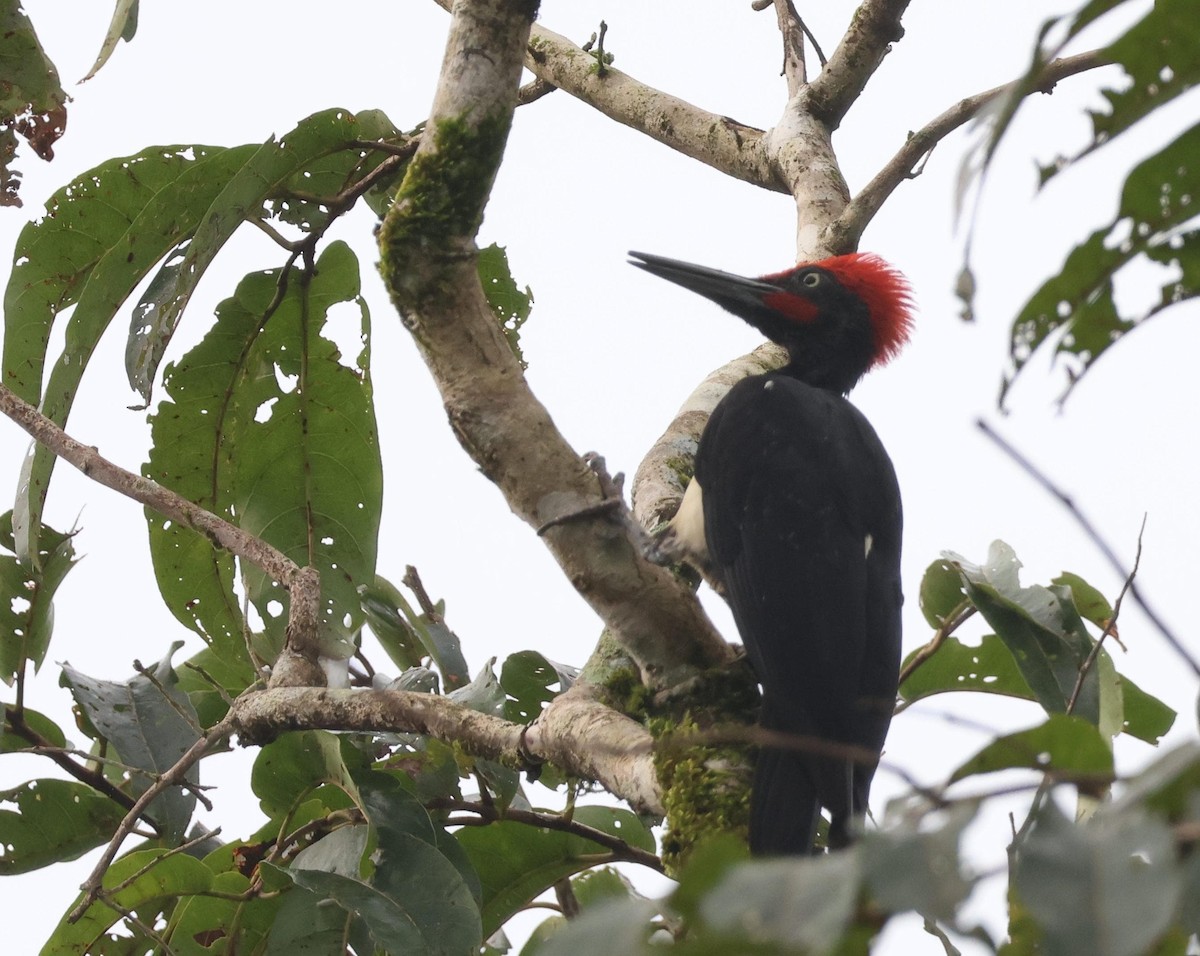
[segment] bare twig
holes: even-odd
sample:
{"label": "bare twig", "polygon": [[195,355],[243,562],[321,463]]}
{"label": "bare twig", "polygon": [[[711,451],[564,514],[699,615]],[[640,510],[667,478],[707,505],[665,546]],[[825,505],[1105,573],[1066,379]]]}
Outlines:
{"label": "bare twig", "polygon": [[937,652],[951,634],[976,612],[976,608],[964,600],[950,613],[929,642],[918,650],[900,672],[898,684],[903,685],[908,678]]}
{"label": "bare twig", "polygon": [[796,97],[807,81],[804,45],[807,32],[792,0],[773,0],[783,44],[784,58],[781,74],[786,78],[789,99]]}
{"label": "bare twig", "polygon": [[1139,569],[1142,552],[1142,543],[1146,520],[1145,515],[1137,538],[1137,547],[1133,565],[1114,603],[1112,613],[1100,636],[1093,646],[1088,656],[1080,668],[1073,690],[1066,707],[1067,715],[1073,712],[1086,677],[1099,654],[1105,640],[1116,632],[1117,621],[1123,599],[1128,592]]}
{"label": "bare twig", "polygon": [[[962,99],[916,132],[910,134],[901,148],[862,190],[856,195],[829,229],[831,243],[848,249],[855,248],[866,226],[901,182],[910,178],[939,142],[1002,97],[1009,96],[1024,84],[1021,79]],[[1111,62],[1101,51],[1093,51],[1058,59],[1046,65],[1034,86],[1038,91],[1049,92],[1058,81]]]}
{"label": "bare twig", "polygon": [[[777,192],[785,191],[761,145],[763,131],[722,115],[708,112],[609,66],[601,77],[597,74],[596,61],[589,51],[539,24],[533,24],[524,64],[534,75],[595,108],[604,115],[663,144],[738,179]],[[446,10],[451,10],[453,0],[434,0]]]}
{"label": "bare twig", "polygon": [[319,603],[319,576],[317,570],[301,568],[279,550],[156,482],[126,470],[101,456],[97,448],[79,442],[5,386],[0,385],[0,411],[29,433],[33,438],[93,480],[199,533],[215,545],[258,567],[266,574],[287,587],[291,596],[288,629],[289,635],[294,634],[302,645],[315,645],[317,616],[314,609]]}
{"label": "bare twig", "polygon": [[1060,502],[1121,578],[1126,580],[1128,591],[1146,616],[1180,658],[1186,663],[1196,675],[1200,677],[1200,663],[1187,649],[1182,642],[1149,604],[1132,579],[1132,575],[1124,566],[1111,547],[1076,505],[1072,497],[1062,490],[1026,457],[980,418],[975,424],[991,441],[1048,493]]}
{"label": "bare twig", "polygon": [[112,863],[122,844],[150,803],[168,788],[183,781],[188,771],[214,747],[225,741],[234,731],[234,723],[228,715],[204,736],[199,739],[135,801],[118,826],[106,849],[81,887],[84,896],[67,917],[69,923],[77,922],[102,892],[104,875]]}
{"label": "bare twig", "polygon": [[300,567],[272,546],[155,482],[126,470],[102,457],[95,447],[87,446],[68,435],[52,421],[5,386],[0,385],[0,411],[20,426],[36,440],[91,479],[140,503],[208,538],[213,544],[253,564],[284,585],[290,584]]}
{"label": "bare twig", "polygon": [[588,839],[613,852],[618,859],[642,864],[663,873],[663,864],[655,854],[645,851],[603,831],[581,823],[566,815],[511,807],[501,810],[492,803],[475,802],[450,798],[437,798],[426,805],[431,809],[467,811],[477,814],[482,820],[489,822],[505,820],[556,831],[568,833]]}
{"label": "bare twig", "polygon": [[[127,810],[134,806],[134,799],[109,781],[102,772],[93,770],[71,758],[72,751],[55,746],[26,723],[22,711],[13,707],[6,707],[4,716],[8,731],[34,745],[33,749],[46,756],[73,778],[91,787]],[[88,760],[98,760],[92,754],[82,754]],[[102,763],[107,758],[98,758]]]}

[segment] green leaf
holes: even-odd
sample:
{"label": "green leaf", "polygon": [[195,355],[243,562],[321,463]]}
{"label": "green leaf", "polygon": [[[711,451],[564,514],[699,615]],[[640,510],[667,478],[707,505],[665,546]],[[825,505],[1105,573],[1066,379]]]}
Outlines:
{"label": "green leaf", "polygon": [[[51,746],[58,747],[66,747],[67,743],[65,735],[60,727],[48,717],[41,713],[27,708],[21,708],[20,719],[24,726],[30,729]],[[4,718],[0,725],[0,754],[19,752],[35,745],[16,732],[11,722],[17,714],[16,708],[0,707]]]}
{"label": "green leaf", "polygon": [[[483,827],[466,827],[457,832],[455,836],[466,850],[480,879],[482,890],[483,935],[489,936],[505,923],[512,915],[559,880],[588,868],[602,850],[590,840],[564,832],[543,830],[520,823],[502,821]],[[618,837],[635,847],[654,852],[654,838],[633,813],[622,809],[598,806],[584,806],[575,808],[573,820]]]}
{"label": "green leaf", "polygon": [[[125,814],[124,808],[82,783],[52,779],[38,779],[0,793],[0,875],[10,876],[31,871],[51,864],[74,859],[108,840]],[[16,810],[5,809],[10,803]]]}
{"label": "green leaf", "polygon": [[1162,701],[1144,691],[1130,679],[1124,676],[1119,676],[1124,708],[1124,732],[1153,745],[1158,745],[1161,737],[1169,731],[1175,720],[1176,712]]}
{"label": "green leaf", "polygon": [[[128,786],[135,798],[145,792],[157,777],[175,765],[200,736],[189,700],[177,687],[170,659],[183,642],[174,642],[166,656],[150,672],[151,677],[139,675],[120,683],[92,678],[64,664],[62,681],[69,687],[76,702],[99,733],[113,745],[123,763],[143,772],[131,774]],[[196,801],[195,790],[172,786],[155,798],[146,810],[159,828],[163,840],[172,845],[180,841],[190,820]],[[187,783],[195,788],[199,781],[198,768],[194,766],[186,774]]]}
{"label": "green leaf", "polygon": [[1020,586],[1018,574],[1021,565],[1012,549],[1002,541],[994,541],[990,548],[986,565],[977,566],[956,555],[947,556],[959,568],[970,599],[1010,650],[1037,700],[1050,713],[1064,713],[1071,698],[1076,697],[1073,713],[1096,723],[1099,719],[1099,689],[1096,668],[1088,672],[1077,695],[1075,689],[1078,676],[1094,645],[1074,606],[1069,591],[1062,587]]}
{"label": "green leaf", "polygon": [[327,731],[304,731],[283,734],[260,750],[251,773],[251,788],[260,801],[261,808],[268,817],[274,819],[297,805],[300,799],[322,784],[329,783],[353,794],[357,788],[343,759],[337,735]]}
{"label": "green leaf", "polygon": [[[1194,5],[1186,0],[1157,0],[1142,19],[1113,42],[1105,52],[1125,69],[1127,77],[1120,90],[1106,90],[1104,94],[1110,105],[1109,113],[1093,112],[1094,140],[1089,151],[1107,143],[1143,118],[1200,82],[1200,59],[1195,55],[1200,46],[1200,25],[1197,21]],[[1093,3],[1085,7],[1069,32],[1074,35],[1090,21]]]}
{"label": "green leaf", "polygon": [[631,956],[658,951],[647,946],[646,941],[652,931],[651,922],[658,914],[658,907],[649,900],[613,900],[599,905],[581,914],[578,918],[568,921],[532,952],[539,956]]}
{"label": "green leaf", "polygon": [[875,902],[886,910],[895,913],[914,911],[926,917],[950,922],[954,920],[958,908],[972,888],[972,882],[962,875],[959,850],[962,833],[975,817],[979,805],[970,802],[954,805],[939,821],[937,829],[918,828],[912,825],[865,831],[863,836],[861,856],[863,877]]}
{"label": "green leaf", "polygon": [[1095,817],[1092,825],[1072,825],[1051,801],[1046,803],[1016,860],[1013,877],[1018,895],[1042,929],[1045,956],[1141,956],[1170,926],[1182,888],[1171,831],[1165,824],[1133,815]]}
{"label": "green leaf", "polygon": [[[365,925],[340,906],[329,905],[322,894],[313,892],[296,885],[285,894],[269,934],[266,952],[267,956],[344,956],[349,941],[355,953],[371,954],[376,950]],[[268,871],[282,872],[269,863],[262,867]]]}
{"label": "green leaf", "polygon": [[375,885],[392,895],[401,895],[402,889],[398,881],[405,878],[403,866],[397,863],[405,855],[408,840],[417,839],[438,850],[449,864],[455,868],[478,908],[482,895],[479,878],[462,846],[440,825],[435,824],[419,798],[410,793],[392,777],[384,773],[370,772],[355,777],[361,789],[363,812],[377,831],[378,847]]}
{"label": "green leaf", "polygon": [[1078,717],[1062,714],[1053,714],[1043,723],[1032,728],[997,738],[954,771],[949,782],[953,783],[968,776],[1014,768],[1020,768],[1065,774],[1085,774],[1103,777],[1113,774],[1113,755],[1107,739],[1094,725]]}
{"label": "green leaf", "polygon": [[702,902],[701,913],[706,926],[716,932],[745,943],[776,946],[817,954],[832,953],[852,921],[861,889],[861,862],[859,848],[853,848],[821,858],[799,858],[749,862],[736,867]]}
{"label": "green leaf", "polygon": [[[167,855],[168,851],[159,849],[132,852],[114,862],[105,874],[102,885],[112,892],[112,901],[123,910],[143,912],[160,901],[172,901],[184,896],[207,892],[212,888],[213,874],[202,862],[185,854]],[[110,929],[122,917],[118,911],[103,901],[97,901],[87,908],[80,920],[73,924],[63,918],[41,952],[42,956],[75,956],[79,954],[104,952],[101,943]],[[153,865],[127,885],[114,889],[149,864]]]}
{"label": "green leaf", "polygon": [[1077,574],[1064,571],[1058,576],[1052,579],[1052,583],[1070,588],[1075,607],[1080,616],[1103,630],[1107,625],[1113,614],[1112,606],[1103,594]]}
{"label": "green leaf", "polygon": [[[216,325],[200,344],[164,373],[167,395],[152,420],[153,449],[145,474],[214,512],[238,521],[243,529],[268,541],[302,565],[318,566],[322,573],[322,646],[329,656],[346,657],[362,618],[357,586],[373,579],[382,491],[382,473],[366,351],[346,360],[326,335],[333,310],[348,302],[361,336],[369,335],[367,311],[360,294],[358,261],[344,243],[336,242],[322,253],[311,281],[300,269],[252,273],[239,284],[235,297],[220,304]],[[250,674],[233,580],[234,561],[197,533],[148,511],[152,550],[160,591],[175,616],[210,641],[219,652],[241,662],[248,681]],[[243,565],[248,594],[267,627],[268,645],[259,651],[270,660],[282,644],[288,602],[287,590],[255,568]]]}
{"label": "green leaf", "polygon": [[1007,645],[997,635],[985,635],[978,646],[965,645],[955,636],[948,637],[937,651],[922,664],[900,687],[900,696],[910,703],[940,693],[955,691],[969,691],[998,694],[1031,700],[1036,699]]}
{"label": "green leaf", "polygon": [[[4,383],[58,424],[64,425],[94,348],[118,310],[155,264],[188,236],[231,172],[244,160],[246,149],[195,146],[153,147],[129,157],[112,159],[88,171],[50,198],[45,217],[24,227],[14,253],[14,264],[5,293]],[[19,555],[37,548],[31,529],[38,526],[55,461],[53,454],[39,446],[23,466],[15,519]],[[67,322],[64,347],[43,390],[43,374],[51,328],[59,315],[76,304]]]}
{"label": "green leaf", "polygon": [[490,658],[470,683],[445,695],[451,700],[472,710],[494,716],[503,716],[506,699],[505,693],[493,670],[496,658]]}
{"label": "green leaf", "polygon": [[309,116],[278,141],[273,138],[255,149],[226,180],[199,222],[182,259],[158,285],[157,294],[147,307],[135,310],[126,351],[126,368],[130,384],[148,402],[157,368],[191,296],[207,268],[221,248],[243,222],[261,216],[264,202],[300,171],[331,153],[350,148],[355,141],[389,135],[389,123],[381,129],[380,112],[368,112],[361,119],[344,109],[330,109]]}
{"label": "green leaf", "polygon": [[357,879],[363,874],[363,865],[370,834],[370,827],[366,825],[340,826],[299,852],[291,864],[292,868],[306,869],[339,874]]}
{"label": "green leaf", "polygon": [[407,603],[396,587],[381,575],[376,574],[375,581],[359,586],[359,594],[366,621],[393,663],[404,672],[419,666],[424,651],[421,641],[400,610],[401,606],[407,607]]}
{"label": "green leaf", "polygon": [[533,295],[528,285],[521,292],[512,276],[505,248],[494,243],[478,252],[477,268],[482,288],[489,305],[504,333],[511,349],[523,368],[528,368],[520,347],[520,332],[532,309]]}
{"label": "green leaf", "polygon": [[[985,635],[977,646],[967,645],[952,636],[901,685],[899,692],[902,699],[910,703],[941,693],[956,691],[992,693],[1033,701],[1037,699],[1005,643],[995,635]],[[1121,695],[1123,732],[1154,745],[1172,726],[1176,713],[1160,700],[1148,694],[1127,677],[1117,674],[1116,689]],[[1102,648],[1093,666],[1107,670],[1113,666],[1109,655]]]}
{"label": "green leaf", "polygon": [[539,716],[544,706],[557,695],[570,687],[578,672],[573,668],[555,664],[536,651],[522,651],[510,655],[505,661],[502,668],[500,682],[508,698],[505,703],[503,716],[511,722],[530,723]]}
{"label": "green leaf", "polygon": [[195,710],[201,728],[212,728],[229,710],[228,700],[234,699],[254,681],[255,675],[244,654],[228,655],[221,653],[214,647],[206,647],[182,664],[177,672],[179,689],[187,695]]}
{"label": "green leaf", "polygon": [[[1125,334],[1168,307],[1200,294],[1200,231],[1187,227],[1196,217],[1188,197],[1200,196],[1200,168],[1191,160],[1200,148],[1200,125],[1194,126],[1156,154],[1139,163],[1126,178],[1116,218],[1075,247],[1069,254],[1059,273],[1045,282],[1023,307],[1012,324],[1009,363],[1000,392],[1000,403],[1034,352],[1048,342],[1054,341],[1054,355],[1065,366],[1067,382],[1059,401],[1064,401],[1078,380],[1108,348]],[[1155,262],[1169,268],[1157,302],[1138,315],[1123,314],[1113,297],[1116,278],[1126,266],[1138,260]]]}
{"label": "green leaf", "polygon": [[[428,655],[441,672],[445,689],[451,690],[465,686],[471,679],[458,636],[445,625],[444,609],[439,602],[435,615],[418,614],[397,588],[381,575],[377,575],[372,585],[360,587],[360,592],[370,605],[369,618],[373,630],[386,647],[394,645],[387,653],[399,664],[413,654],[418,661],[423,653]],[[420,648],[412,644],[413,639],[420,644]]]}
{"label": "green leaf", "polygon": [[[275,218],[310,233],[325,229],[332,217],[341,213],[341,202],[333,201],[348,188],[376,170],[391,154],[385,150],[343,149],[321,157],[308,164],[279,187],[268,204]],[[382,111],[369,110],[357,113],[355,119],[361,130],[360,140],[404,142],[405,138]],[[404,173],[406,162],[384,177],[384,182],[393,183]]]}
{"label": "green leaf", "polygon": [[393,862],[404,870],[397,878],[403,893],[391,895],[362,880],[314,870],[293,869],[289,871],[296,884],[314,893],[320,898],[333,901],[364,924],[375,947],[389,953],[402,953],[406,956],[460,956],[473,951],[482,943],[478,912],[458,874],[433,847],[410,837],[402,858]]}
{"label": "green leaf", "polygon": [[929,625],[936,629],[942,627],[953,613],[967,598],[961,575],[957,567],[946,559],[939,559],[930,564],[922,576],[919,593],[921,611]]}
{"label": "green leaf", "polygon": [[8,165],[17,147],[16,134],[20,133],[43,160],[53,159],[53,144],[64,132],[67,116],[65,105],[67,98],[54,65],[45,54],[31,22],[19,3],[11,2],[0,7],[0,74],[4,79],[0,86],[0,207],[22,205],[18,195],[21,175]]}
{"label": "green leaf", "polygon": [[1111,812],[1118,815],[1145,809],[1160,815],[1173,824],[1194,818],[1196,797],[1200,792],[1200,743],[1189,741],[1163,755],[1129,780],[1111,806]]}
{"label": "green leaf", "polygon": [[[186,895],[179,902],[172,915],[169,936],[172,952],[178,956],[219,956],[224,953],[260,953],[283,902],[281,897],[235,899],[251,888],[249,878],[234,870],[214,873],[212,891],[225,897]],[[211,857],[204,862],[212,867]]]}
{"label": "green leaf", "polygon": [[112,19],[106,33],[96,60],[86,75],[80,82],[90,80],[107,63],[121,38],[130,43],[137,31],[139,0],[116,0]]}
{"label": "green leaf", "polygon": [[631,881],[614,867],[605,866],[596,868],[585,872],[571,880],[571,888],[581,909],[586,909],[611,900],[638,899],[642,897],[635,889]]}
{"label": "green leaf", "polygon": [[[53,597],[63,579],[77,561],[72,543],[74,532],[64,534],[42,525],[38,540],[38,552],[33,560],[0,554],[0,678],[10,685],[24,669],[26,663],[32,663],[36,672],[44,661],[52,634],[54,617]],[[0,545],[15,554],[16,547],[12,530],[12,511],[0,516]]]}

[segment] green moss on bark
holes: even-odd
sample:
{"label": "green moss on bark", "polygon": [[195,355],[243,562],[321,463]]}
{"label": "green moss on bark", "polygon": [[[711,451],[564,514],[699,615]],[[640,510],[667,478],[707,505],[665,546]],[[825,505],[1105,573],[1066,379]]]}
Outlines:
{"label": "green moss on bark", "polygon": [[738,666],[714,670],[690,692],[687,700],[671,707],[678,716],[658,715],[646,723],[656,742],[654,761],[663,796],[667,828],[662,843],[662,855],[669,874],[676,871],[697,844],[717,834],[730,834],[744,841],[748,838],[749,788],[753,761],[752,748],[742,745],[688,745],[687,740],[724,726],[753,723],[759,702],[747,667],[739,662]]}
{"label": "green moss on bark", "polygon": [[461,249],[461,242],[473,240],[482,220],[484,207],[504,150],[511,118],[508,114],[485,117],[475,123],[461,117],[442,120],[424,134],[433,136],[434,149],[418,153],[409,165],[393,207],[385,219],[379,238],[384,278],[393,296],[402,304],[414,303],[437,284],[438,274],[418,273],[417,264],[436,263],[439,254]]}

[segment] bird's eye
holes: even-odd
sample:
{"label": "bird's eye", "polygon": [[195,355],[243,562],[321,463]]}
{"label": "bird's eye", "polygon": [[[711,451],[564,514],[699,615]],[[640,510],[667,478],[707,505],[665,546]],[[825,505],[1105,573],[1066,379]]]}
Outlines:
{"label": "bird's eye", "polygon": [[821,278],[819,273],[812,272],[804,275],[802,281],[804,285],[811,288],[815,288],[819,285]]}

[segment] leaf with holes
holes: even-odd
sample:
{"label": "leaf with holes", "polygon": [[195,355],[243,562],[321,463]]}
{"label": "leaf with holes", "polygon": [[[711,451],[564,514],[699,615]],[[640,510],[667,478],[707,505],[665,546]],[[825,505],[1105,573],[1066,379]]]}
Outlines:
{"label": "leaf with holes", "polygon": [[[38,552],[35,560],[0,554],[0,678],[9,684],[23,671],[26,663],[32,663],[36,673],[44,660],[52,634],[54,618],[53,597],[66,575],[77,562],[72,542],[74,532],[63,534],[43,525],[38,539]],[[16,547],[12,530],[12,511],[0,516],[0,547],[15,553]]]}
{"label": "leaf with holes", "polygon": [[73,781],[44,779],[31,781],[13,789],[0,792],[0,875],[9,876],[27,872],[56,863],[77,858],[86,852],[108,841],[124,815],[124,808],[87,785]]}
{"label": "leaf with holes", "polygon": [[363,151],[354,144],[362,140],[383,138],[395,133],[381,112],[368,111],[360,117],[343,109],[330,109],[309,116],[276,142],[273,138],[255,149],[223,184],[197,225],[182,260],[158,286],[154,301],[134,312],[126,352],[126,368],[131,386],[147,400],[159,364],[193,291],[216,255],[243,222],[261,216],[263,204],[303,169],[331,154],[343,150]]}
{"label": "leaf with holes", "polygon": [[[119,309],[158,261],[187,239],[228,177],[249,155],[246,149],[196,146],[151,147],[133,156],[112,159],[83,174],[48,200],[46,217],[25,226],[18,240],[4,301],[5,321],[2,367],[4,383],[61,426],[65,424],[85,370],[97,344]],[[25,556],[37,548],[36,533],[56,458],[40,445],[22,467],[15,518],[18,553]],[[74,305],[66,324],[64,348],[43,388],[43,376],[52,326]]]}
{"label": "leaf with holes", "polygon": [[[359,262],[343,242],[327,247],[311,280],[300,269],[253,273],[242,280],[234,297],[220,304],[215,325],[203,341],[164,374],[167,397],[152,418],[153,449],[144,473],[168,487],[263,538],[301,565],[318,566],[322,574],[321,641],[329,656],[346,657],[362,616],[357,587],[373,579],[382,491],[382,473],[369,372],[369,351],[344,358],[329,336],[332,323],[350,319],[352,340],[360,343],[369,333],[369,319],[359,291]],[[147,511],[155,569],[161,593],[174,614],[250,675],[234,583],[234,560],[201,535]],[[247,591],[268,632],[259,652],[270,661],[281,646],[288,603],[287,590],[255,568],[244,566]]]}
{"label": "leaf with holes", "polygon": [[532,309],[533,295],[530,287],[520,290],[511,274],[506,249],[495,243],[478,252],[477,268],[482,288],[489,305],[508,341],[510,347],[523,368],[527,367],[520,346],[520,332]]}
{"label": "leaf with holes", "polygon": [[110,893],[109,900],[98,900],[86,909],[81,919],[73,924],[64,916],[41,952],[43,956],[74,956],[78,954],[107,952],[104,946],[110,940],[109,931],[121,918],[121,912],[137,911],[144,918],[156,914],[163,904],[171,905],[180,898],[211,891],[214,875],[202,862],[188,855],[160,849],[134,851],[115,861],[104,874],[103,885]]}
{"label": "leaf with holes", "polygon": [[[96,729],[114,748],[123,763],[142,773],[133,773],[127,785],[133,797],[140,796],[158,776],[174,766],[199,737],[195,714],[187,697],[178,689],[170,658],[183,644],[176,641],[166,656],[146,675],[139,675],[120,683],[92,678],[64,664],[62,681],[69,687],[76,702]],[[175,844],[181,839],[190,820],[196,801],[195,790],[172,786],[155,798],[146,810],[168,843]],[[187,771],[186,781],[193,788],[199,783],[198,768],[194,766]]]}
{"label": "leaf with holes", "polygon": [[951,784],[969,776],[1007,769],[1020,768],[1071,775],[1095,776],[1101,784],[1113,774],[1113,755],[1108,740],[1094,725],[1080,718],[1064,714],[1053,714],[1044,723],[1032,728],[997,738],[956,769],[950,778]]}
{"label": "leaf with holes", "polygon": [[1065,713],[1069,701],[1076,697],[1073,713],[1096,723],[1100,715],[1100,691],[1097,668],[1090,668],[1076,694],[1078,676],[1094,645],[1074,606],[1069,589],[1061,587],[1020,586],[1018,574],[1021,565],[1012,549],[1002,541],[994,541],[984,565],[975,565],[956,555],[946,556],[959,570],[971,601],[1008,647],[1036,699],[1050,713]]}

